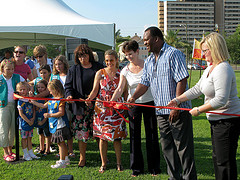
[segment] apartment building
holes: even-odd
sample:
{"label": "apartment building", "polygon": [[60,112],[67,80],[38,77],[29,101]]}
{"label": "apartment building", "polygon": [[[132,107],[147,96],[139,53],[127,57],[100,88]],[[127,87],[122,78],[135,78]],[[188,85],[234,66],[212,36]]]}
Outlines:
{"label": "apartment building", "polygon": [[[220,31],[222,28],[224,32],[225,31],[227,35],[229,35],[235,32],[237,27],[240,23],[240,0],[224,0],[224,21],[220,23],[218,23],[219,25]],[[216,20],[218,17],[219,16],[216,16]]]}
{"label": "apartment building", "polygon": [[204,32],[211,32],[217,30],[221,33],[226,32],[227,36],[235,32],[236,28],[240,22],[240,0],[180,0],[176,1],[158,1],[158,25],[161,30],[166,34],[168,30],[179,30],[178,34],[182,39],[192,43],[194,38],[201,38]]}
{"label": "apartment building", "polygon": [[183,40],[187,40],[188,42],[192,43],[194,38],[199,38],[203,35],[203,31],[207,32],[211,32],[215,30],[214,15],[214,5],[215,5],[213,0],[203,1],[205,0],[199,1],[158,1],[158,26],[166,35],[168,30],[179,30],[178,34]]}

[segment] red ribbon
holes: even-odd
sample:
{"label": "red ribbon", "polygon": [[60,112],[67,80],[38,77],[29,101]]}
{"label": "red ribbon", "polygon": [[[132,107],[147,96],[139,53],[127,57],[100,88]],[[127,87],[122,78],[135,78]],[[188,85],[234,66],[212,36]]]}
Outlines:
{"label": "red ribbon", "polygon": [[[82,102],[87,101],[96,101],[104,103],[104,106],[109,104],[113,104],[112,105],[108,105],[110,106],[116,109],[124,109],[128,107],[124,106],[125,105],[135,106],[139,106],[155,108],[164,109],[171,109],[180,110],[189,111],[192,109],[186,108],[173,107],[159,106],[155,106],[139,104],[129,103],[123,103],[111,101],[92,100],[74,99],[61,99],[45,98],[29,97],[25,97],[18,95],[14,93],[14,99],[22,99],[39,100],[52,100],[69,101],[78,101]],[[221,115],[232,116],[236,116],[240,117],[240,114],[233,114],[225,113],[221,113],[209,111],[205,113],[208,113]]]}
{"label": "red ribbon", "polygon": [[129,121],[125,119],[125,117],[116,109],[125,110],[130,110],[126,105],[111,101],[110,102],[106,101],[104,103],[103,101],[103,106],[106,107],[112,108],[123,118],[125,122],[129,123]]}

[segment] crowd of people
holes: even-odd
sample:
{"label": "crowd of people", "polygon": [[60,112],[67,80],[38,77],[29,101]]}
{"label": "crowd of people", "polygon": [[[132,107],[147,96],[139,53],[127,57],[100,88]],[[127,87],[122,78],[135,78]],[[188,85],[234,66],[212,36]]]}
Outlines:
{"label": "crowd of people", "polygon": [[[107,169],[108,161],[107,154],[109,142],[113,142],[116,158],[116,167],[119,172],[124,170],[121,162],[122,142],[127,136],[126,118],[129,118],[130,148],[130,168],[132,172],[131,176],[135,177],[144,173],[144,160],[141,143],[141,131],[142,117],[144,123],[146,138],[146,147],[148,171],[153,177],[161,173],[160,164],[160,154],[158,128],[160,132],[160,141],[164,158],[167,165],[167,172],[171,180],[179,180],[184,179],[193,180],[197,179],[197,174],[194,157],[194,145],[192,121],[192,117],[205,113],[210,124],[213,151],[212,155],[216,180],[237,180],[236,155],[240,130],[240,118],[235,116],[227,116],[220,113],[240,114],[240,102],[237,96],[236,80],[234,72],[228,62],[229,56],[225,40],[219,33],[211,33],[201,41],[200,47],[210,65],[204,72],[200,80],[193,88],[189,89],[187,83],[188,73],[184,54],[179,50],[167,44],[160,29],[156,27],[150,27],[145,30],[143,37],[144,44],[150,54],[145,61],[139,58],[139,44],[133,40],[124,42],[123,50],[129,62],[120,72],[118,54],[113,50],[107,50],[104,55],[105,59],[105,67],[100,63],[96,62],[91,48],[85,44],[79,45],[74,52],[76,64],[69,68],[68,62],[65,56],[60,55],[55,58],[52,67],[48,65],[46,47],[42,45],[36,46],[33,51],[38,63],[33,65],[31,61],[23,62],[27,51],[21,46],[14,47],[13,58],[7,57],[2,60],[0,68],[1,72],[0,79],[0,147],[3,147],[5,161],[11,162],[16,159],[16,154],[12,152],[15,129],[15,107],[13,97],[15,90],[21,96],[26,97],[49,98],[49,100],[40,100],[19,99],[17,105],[19,125],[24,160],[28,161],[50,155],[50,144],[58,144],[59,154],[59,159],[51,168],[66,168],[70,163],[70,159],[75,157],[73,146],[73,138],[77,139],[80,153],[78,168],[86,167],[86,157],[87,143],[95,139],[99,148],[101,159],[100,173],[104,173]],[[188,111],[173,109],[156,109],[152,106],[163,106],[187,108],[191,108],[191,100],[201,95],[205,94],[205,103]],[[107,106],[106,102],[127,102],[132,103],[127,113],[123,108],[118,110]],[[33,129],[36,128],[39,135],[39,150],[36,156],[33,151],[32,146]],[[220,114],[213,114],[208,111],[216,112]],[[82,101],[73,101],[77,99]],[[62,101],[63,97],[66,101]]]}

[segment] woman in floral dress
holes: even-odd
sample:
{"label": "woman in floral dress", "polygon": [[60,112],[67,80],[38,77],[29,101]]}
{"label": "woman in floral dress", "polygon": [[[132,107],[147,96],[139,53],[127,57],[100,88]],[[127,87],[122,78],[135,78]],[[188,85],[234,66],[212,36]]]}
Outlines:
{"label": "woman in floral dress", "polygon": [[[93,100],[98,94],[97,100],[101,100],[95,103],[95,113],[93,125],[93,136],[100,138],[99,146],[102,163],[99,172],[102,173],[106,170],[108,141],[113,141],[117,162],[117,170],[122,171],[123,169],[121,165],[121,151],[122,147],[121,140],[127,137],[126,125],[124,120],[113,108],[105,107],[102,101],[109,101],[111,98],[115,90],[118,86],[120,76],[120,72],[118,68],[118,58],[117,53],[113,50],[109,50],[105,52],[105,62],[107,66],[106,68],[99,70],[96,74],[94,81],[94,86],[92,91],[87,99],[88,100]],[[123,114],[125,110],[118,110],[119,113]],[[118,102],[123,102],[122,98],[118,98]],[[90,102],[86,101],[87,104],[91,106]]]}

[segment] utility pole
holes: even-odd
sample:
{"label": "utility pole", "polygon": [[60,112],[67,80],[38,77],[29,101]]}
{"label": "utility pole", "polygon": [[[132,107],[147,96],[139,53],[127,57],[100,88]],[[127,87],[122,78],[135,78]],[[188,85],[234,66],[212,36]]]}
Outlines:
{"label": "utility pole", "polygon": [[[187,23],[185,24],[180,24],[180,27],[184,27],[185,29],[186,37],[185,37],[187,44],[188,42],[188,32],[187,25],[188,27]],[[188,63],[188,58],[189,60],[188,55],[188,49],[186,46],[186,55],[187,65]]]}

